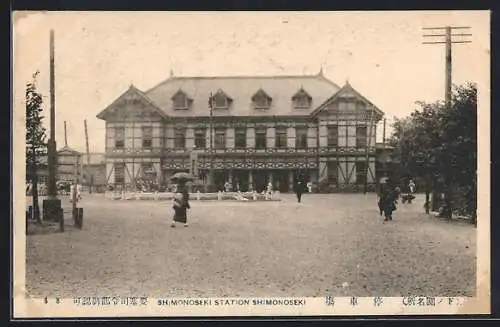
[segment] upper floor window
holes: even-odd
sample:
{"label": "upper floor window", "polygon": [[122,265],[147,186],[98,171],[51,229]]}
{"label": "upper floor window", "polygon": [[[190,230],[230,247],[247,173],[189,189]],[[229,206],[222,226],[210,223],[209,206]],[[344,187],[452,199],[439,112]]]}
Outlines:
{"label": "upper floor window", "polygon": [[176,128],[174,134],[174,147],[178,149],[184,149],[186,144],[186,129],[184,128]]}
{"label": "upper floor window", "polygon": [[143,126],[142,129],[142,147],[145,148],[151,148],[152,146],[152,127],[148,126]]}
{"label": "upper floor window", "polygon": [[338,107],[339,111],[348,111],[352,112],[356,111],[356,102],[350,99],[346,98],[338,101]]}
{"label": "upper floor window", "polygon": [[115,130],[115,148],[120,149],[124,148],[125,140],[125,128],[123,127],[116,127]]}
{"label": "upper floor window", "polygon": [[254,107],[257,109],[266,109],[270,107],[271,103],[272,100],[270,96],[261,89],[260,89],[253,95],[252,100],[253,104],[254,102]]}
{"label": "upper floor window", "polygon": [[327,142],[329,147],[334,147],[338,145],[338,126],[334,125],[331,125],[327,127],[327,133],[328,131],[327,138]]}
{"label": "upper floor window", "polygon": [[181,90],[179,90],[172,98],[174,109],[179,110],[183,110],[188,109],[190,104],[192,101],[187,95],[186,93]]}
{"label": "upper floor window", "polygon": [[214,145],[216,149],[220,149],[225,148],[226,144],[226,129],[224,128],[216,128],[215,131],[215,140]]}
{"label": "upper floor window", "polygon": [[235,148],[242,149],[242,148],[246,148],[246,129],[244,128],[236,128],[235,131]]}
{"label": "upper floor window", "polygon": [[357,127],[356,128],[356,147],[366,147],[367,143],[367,130],[366,126],[359,126]]}
{"label": "upper floor window", "polygon": [[263,127],[260,127],[255,129],[255,148],[258,149],[264,149],[266,148],[267,128]]}
{"label": "upper floor window", "polygon": [[307,127],[296,127],[296,148],[307,148]]}
{"label": "upper floor window", "polygon": [[311,106],[312,102],[312,98],[302,87],[292,98],[293,103],[295,108],[308,108]]}
{"label": "upper floor window", "polygon": [[276,130],[275,147],[278,148],[283,148],[287,146],[287,128],[285,127],[277,127]]}
{"label": "upper floor window", "polygon": [[232,101],[232,99],[226,94],[221,90],[218,91],[212,96],[211,101],[211,105],[213,109],[227,109]]}
{"label": "upper floor window", "polygon": [[206,146],[206,129],[204,128],[197,128],[194,133],[195,135],[195,141],[194,139],[195,147],[198,148],[205,148]]}

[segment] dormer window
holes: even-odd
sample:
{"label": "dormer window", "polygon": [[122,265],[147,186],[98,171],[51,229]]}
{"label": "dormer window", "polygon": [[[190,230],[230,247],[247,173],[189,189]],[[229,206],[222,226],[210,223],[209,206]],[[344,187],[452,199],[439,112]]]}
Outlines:
{"label": "dormer window", "polygon": [[232,101],[232,99],[226,94],[221,90],[220,90],[212,96],[212,102],[211,100],[212,108],[215,109],[227,109]]}
{"label": "dormer window", "polygon": [[186,93],[181,90],[179,90],[172,98],[173,103],[175,111],[176,110],[187,110],[189,107],[192,101],[193,100],[189,98]]}
{"label": "dormer window", "polygon": [[302,87],[292,98],[293,103],[295,108],[310,108],[312,103],[312,98]]}
{"label": "dormer window", "polygon": [[256,109],[267,109],[271,106],[272,98],[268,95],[261,89],[259,89],[254,95],[252,98],[252,101]]}

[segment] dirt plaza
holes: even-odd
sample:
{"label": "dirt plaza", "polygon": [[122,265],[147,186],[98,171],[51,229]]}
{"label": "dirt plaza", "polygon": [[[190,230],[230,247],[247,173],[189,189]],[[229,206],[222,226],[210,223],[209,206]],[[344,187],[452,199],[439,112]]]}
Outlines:
{"label": "dirt plaza", "polygon": [[[392,222],[384,223],[378,212],[375,194],[305,194],[302,203],[298,203],[292,194],[283,194],[280,202],[192,201],[188,227],[170,228],[172,210],[170,201],[109,200],[100,195],[85,195],[79,206],[84,208],[84,229],[41,235],[27,235],[26,284],[29,294],[34,297],[117,296],[207,297],[270,296],[474,296],[476,284],[476,229],[468,223],[444,221],[424,214],[422,194],[411,205],[399,205]],[[71,205],[63,200],[68,209]]]}

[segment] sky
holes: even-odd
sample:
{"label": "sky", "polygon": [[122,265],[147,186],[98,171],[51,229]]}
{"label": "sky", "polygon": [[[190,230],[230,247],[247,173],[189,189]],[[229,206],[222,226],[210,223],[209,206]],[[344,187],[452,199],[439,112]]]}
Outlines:
{"label": "sky", "polygon": [[[471,26],[472,42],[453,45],[453,84],[462,84],[469,81],[478,83],[479,92],[489,92],[490,32],[490,13],[486,11],[450,11],[368,12],[16,12],[13,17],[14,85],[14,110],[24,113],[23,101],[25,86],[35,71],[40,71],[37,84],[45,100],[47,132],[49,136],[49,30],[55,29],[56,140],[59,148],[64,145],[64,121],[67,122],[68,145],[79,151],[85,152],[84,120],[87,120],[90,152],[104,152],[104,121],[97,119],[96,115],[123,93],[132,84],[144,91],[167,79],[172,71],[175,76],[295,75],[319,73],[321,66],[326,77],[341,86],[347,81],[385,113],[387,118],[387,135],[394,117],[404,117],[416,108],[415,101],[432,102],[443,99],[445,83],[445,50],[443,44],[423,45],[423,27],[458,26]],[[24,134],[23,125],[14,132]],[[378,128],[378,139],[381,140],[382,128]]]}

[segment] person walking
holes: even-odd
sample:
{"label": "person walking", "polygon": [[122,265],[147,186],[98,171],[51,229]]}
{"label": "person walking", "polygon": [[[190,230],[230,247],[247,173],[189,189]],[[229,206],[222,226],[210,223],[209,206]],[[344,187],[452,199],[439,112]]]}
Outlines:
{"label": "person walking", "polygon": [[390,181],[388,181],[383,190],[380,199],[379,207],[382,214],[384,214],[384,222],[392,220],[392,214],[396,209],[396,202],[398,197],[398,193],[397,191]]}
{"label": "person walking", "polygon": [[190,209],[189,198],[189,194],[184,190],[182,194],[176,194],[173,201],[174,217],[171,225],[172,229],[176,227],[176,222],[183,223],[184,227],[188,227],[187,218],[187,209]]}
{"label": "person walking", "polygon": [[305,186],[304,182],[303,182],[299,180],[295,185],[295,189],[294,192],[295,192],[299,203],[301,202],[301,198],[306,186]]}

